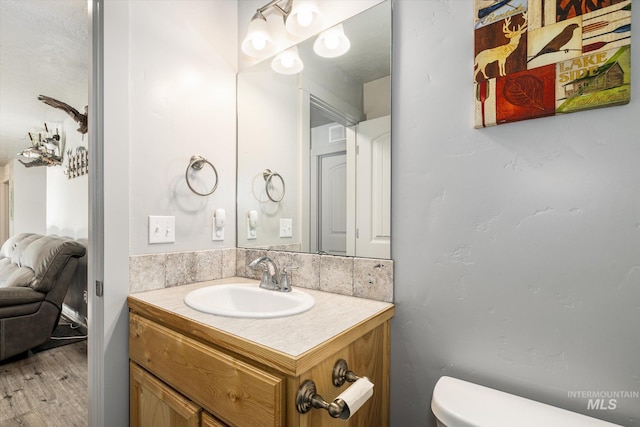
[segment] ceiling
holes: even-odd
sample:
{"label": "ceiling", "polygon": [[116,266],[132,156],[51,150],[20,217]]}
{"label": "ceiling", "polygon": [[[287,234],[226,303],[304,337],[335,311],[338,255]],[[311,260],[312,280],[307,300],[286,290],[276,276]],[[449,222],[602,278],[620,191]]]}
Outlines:
{"label": "ceiling", "polygon": [[65,112],[46,105],[37,99],[38,95],[46,95],[66,103],[83,113],[88,102],[89,20],[86,0],[0,0],[0,167],[16,157],[17,153],[31,145],[26,132],[44,130],[44,122],[61,122],[69,117]]}

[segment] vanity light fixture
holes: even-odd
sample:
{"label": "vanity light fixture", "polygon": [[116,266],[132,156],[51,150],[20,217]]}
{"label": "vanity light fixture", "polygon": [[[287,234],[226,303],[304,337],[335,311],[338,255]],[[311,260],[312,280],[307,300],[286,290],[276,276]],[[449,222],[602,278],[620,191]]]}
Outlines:
{"label": "vanity light fixture", "polygon": [[266,19],[259,9],[254,15],[249,25],[247,35],[242,43],[241,49],[246,54],[252,57],[263,59],[272,55],[275,51],[275,45],[269,33]]}
{"label": "vanity light fixture", "polygon": [[[299,38],[303,38],[309,36],[318,32],[322,26],[320,10],[318,6],[317,0],[273,0],[268,3],[257,10],[252,19],[249,25],[247,35],[243,41],[241,47],[242,51],[247,55],[257,59],[263,59],[275,53],[276,49],[274,41],[269,33],[267,21],[264,15],[265,12],[272,7],[282,14],[284,18],[284,27],[288,33]],[[282,7],[279,3],[284,3]]]}
{"label": "vanity light fixture", "polygon": [[345,34],[343,24],[341,23],[326,30],[319,34],[313,45],[314,51],[317,55],[327,58],[333,58],[338,57],[348,52],[351,46],[348,38]]}
{"label": "vanity light fixture", "polygon": [[286,50],[277,54],[272,61],[271,64],[272,69],[278,73],[287,75],[296,74],[302,71],[304,67],[304,65],[298,54],[297,46],[294,46]]}

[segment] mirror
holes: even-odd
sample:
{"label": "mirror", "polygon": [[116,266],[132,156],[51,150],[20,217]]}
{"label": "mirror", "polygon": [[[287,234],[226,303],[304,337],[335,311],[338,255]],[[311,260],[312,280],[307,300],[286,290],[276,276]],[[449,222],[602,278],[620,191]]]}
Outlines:
{"label": "mirror", "polygon": [[296,45],[305,69],[294,75],[279,74],[272,70],[270,58],[238,73],[238,111],[237,242],[240,247],[390,259],[390,230],[391,16],[391,3],[387,0],[343,22],[344,31],[351,43],[351,49],[342,56],[330,59],[316,55],[312,46],[317,37],[312,37]]}

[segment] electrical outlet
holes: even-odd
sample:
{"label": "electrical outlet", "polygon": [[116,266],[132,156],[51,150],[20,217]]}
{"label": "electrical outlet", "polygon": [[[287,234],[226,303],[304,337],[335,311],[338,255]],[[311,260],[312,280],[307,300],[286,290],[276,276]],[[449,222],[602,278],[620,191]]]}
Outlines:
{"label": "electrical outlet", "polygon": [[149,216],[149,244],[166,243],[171,243],[175,242],[175,216]]}

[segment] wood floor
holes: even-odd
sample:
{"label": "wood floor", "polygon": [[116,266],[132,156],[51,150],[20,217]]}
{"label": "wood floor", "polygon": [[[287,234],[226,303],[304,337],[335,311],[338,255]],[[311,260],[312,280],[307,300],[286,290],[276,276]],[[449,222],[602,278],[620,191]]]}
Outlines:
{"label": "wood floor", "polygon": [[13,362],[0,364],[0,427],[86,427],[88,422],[87,342],[83,341],[41,352]]}

